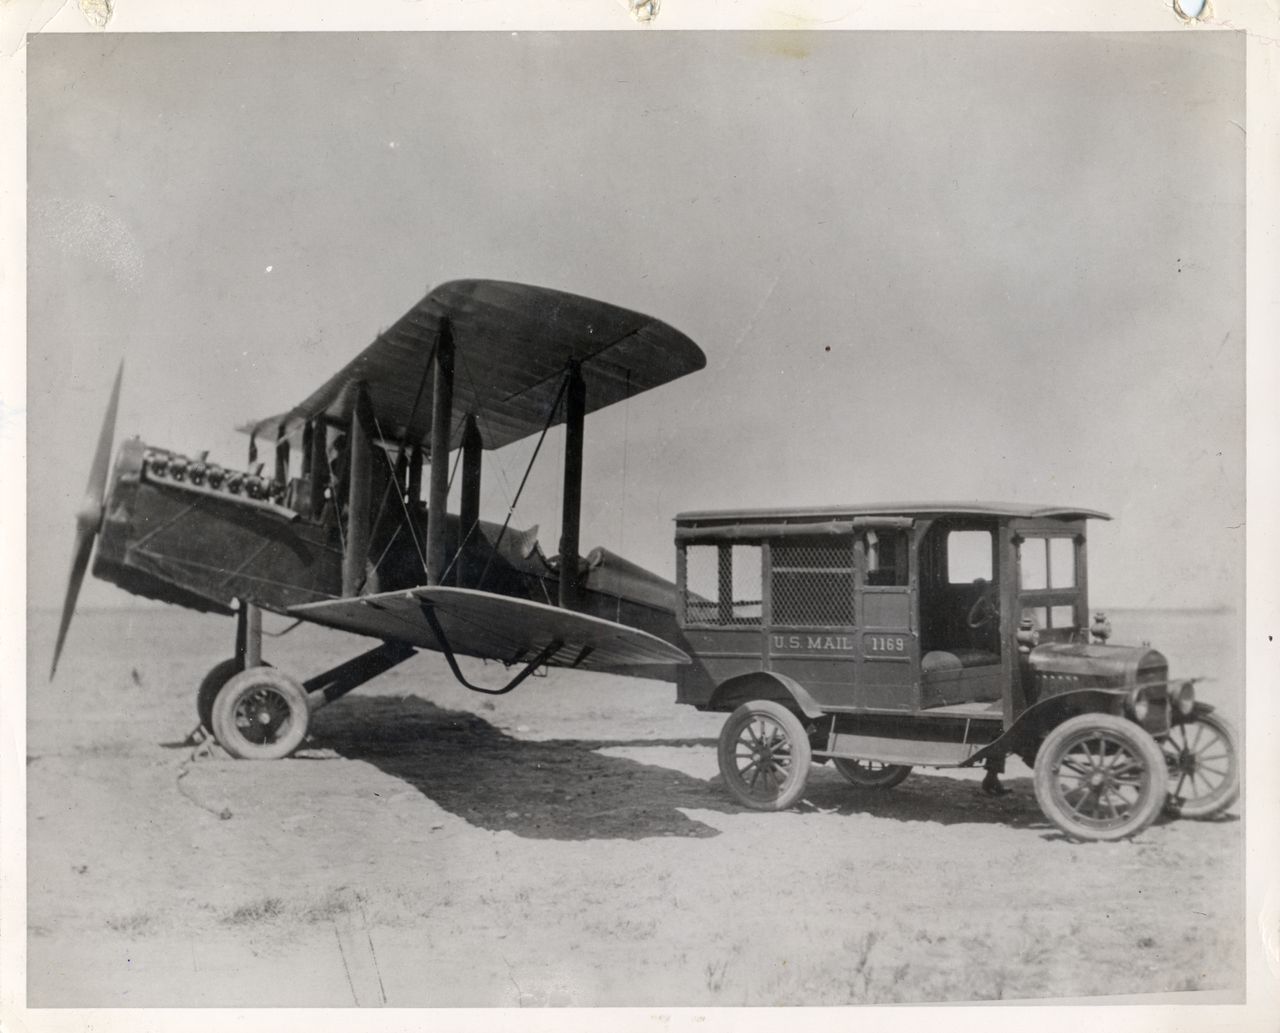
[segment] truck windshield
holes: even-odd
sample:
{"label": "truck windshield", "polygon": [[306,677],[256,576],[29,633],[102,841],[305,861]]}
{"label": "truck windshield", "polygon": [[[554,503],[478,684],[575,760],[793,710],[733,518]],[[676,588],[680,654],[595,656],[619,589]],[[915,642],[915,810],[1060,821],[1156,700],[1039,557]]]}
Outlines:
{"label": "truck windshield", "polygon": [[1081,616],[1078,609],[1076,540],[1072,537],[1059,536],[1028,536],[1018,545],[1018,573],[1021,601],[1021,618],[1030,620],[1035,628],[1041,632],[1058,630],[1070,637],[1080,625]]}

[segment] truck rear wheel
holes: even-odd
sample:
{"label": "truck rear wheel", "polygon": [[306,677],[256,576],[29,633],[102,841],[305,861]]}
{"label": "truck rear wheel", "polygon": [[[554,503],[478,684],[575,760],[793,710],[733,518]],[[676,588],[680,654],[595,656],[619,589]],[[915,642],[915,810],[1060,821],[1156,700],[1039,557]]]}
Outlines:
{"label": "truck rear wheel", "polygon": [[718,754],[720,771],[730,793],[740,803],[755,810],[776,811],[787,809],[800,799],[805,789],[812,761],[811,747],[804,726],[793,712],[776,701],[750,701],[737,708],[725,723],[719,739]]}
{"label": "truck rear wheel", "polygon": [[888,789],[900,784],[911,773],[912,767],[908,765],[896,765],[873,761],[842,758],[834,758],[832,763],[836,770],[852,784],[861,788]]}
{"label": "truck rear wheel", "polygon": [[1109,714],[1081,714],[1055,727],[1039,747],[1034,774],[1036,798],[1045,816],[1070,838],[1088,841],[1112,841],[1135,835],[1149,825],[1161,811],[1167,795],[1167,767],[1159,746],[1147,732],[1132,722]]}

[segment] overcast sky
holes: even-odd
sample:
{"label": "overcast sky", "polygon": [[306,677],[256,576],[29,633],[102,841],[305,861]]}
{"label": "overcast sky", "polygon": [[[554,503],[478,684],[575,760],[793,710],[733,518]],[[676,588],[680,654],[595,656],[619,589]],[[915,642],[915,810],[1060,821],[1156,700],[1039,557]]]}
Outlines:
{"label": "overcast sky", "polygon": [[[38,36],[29,42],[29,589],[33,606],[57,606],[63,593],[77,506],[116,362],[128,359],[117,434],[242,464],[246,442],[231,426],[298,402],[435,284],[463,276],[526,280],[647,311],[688,333],[708,354],[707,370],[588,419],[583,547],[603,544],[669,576],[674,569],[671,517],[682,509],[944,498],[1062,503],[1112,511],[1118,521],[1091,528],[1091,599],[1099,605],[1238,605],[1243,584],[1244,456],[1244,49],[1240,34],[1074,35],[875,33],[733,34],[473,34]],[[559,437],[547,446],[514,523],[541,523],[544,549],[558,546]],[[487,456],[484,514],[501,520],[532,442]],[[88,582],[81,605],[130,602],[117,588]]]}

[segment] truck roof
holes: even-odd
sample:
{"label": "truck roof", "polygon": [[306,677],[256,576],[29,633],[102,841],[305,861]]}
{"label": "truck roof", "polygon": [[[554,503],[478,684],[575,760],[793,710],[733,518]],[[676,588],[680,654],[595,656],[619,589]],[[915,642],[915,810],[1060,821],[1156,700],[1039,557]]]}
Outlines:
{"label": "truck roof", "polygon": [[1051,506],[990,502],[915,502],[911,503],[880,503],[817,507],[794,507],[751,509],[732,509],[709,511],[690,511],[677,514],[676,523],[695,522],[707,520],[733,520],[744,521],[829,519],[888,516],[920,517],[929,516],[981,516],[1058,519],[1067,520],[1090,518],[1110,520],[1111,516],[1105,512],[1077,507]]}

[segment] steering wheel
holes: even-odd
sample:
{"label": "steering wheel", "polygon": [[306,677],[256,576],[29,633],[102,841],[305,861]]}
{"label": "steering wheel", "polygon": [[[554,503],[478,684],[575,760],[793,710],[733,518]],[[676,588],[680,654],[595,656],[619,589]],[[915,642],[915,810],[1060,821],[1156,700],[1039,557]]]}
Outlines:
{"label": "steering wheel", "polygon": [[997,604],[994,584],[987,583],[970,608],[967,615],[967,624],[970,629],[979,629],[998,617],[999,610]]}

